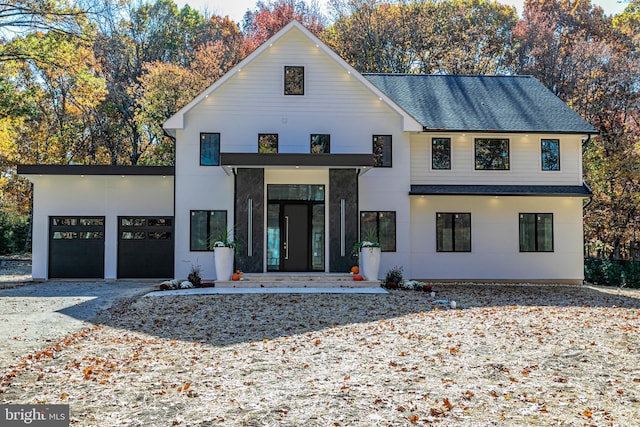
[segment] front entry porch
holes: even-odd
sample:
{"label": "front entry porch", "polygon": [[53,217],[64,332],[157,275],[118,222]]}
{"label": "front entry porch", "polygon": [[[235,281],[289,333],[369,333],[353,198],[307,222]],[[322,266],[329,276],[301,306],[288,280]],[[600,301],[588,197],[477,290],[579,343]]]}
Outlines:
{"label": "front entry porch", "polygon": [[241,276],[241,280],[237,281],[215,281],[215,288],[380,288],[381,281],[354,281],[352,274],[341,273],[246,273]]}

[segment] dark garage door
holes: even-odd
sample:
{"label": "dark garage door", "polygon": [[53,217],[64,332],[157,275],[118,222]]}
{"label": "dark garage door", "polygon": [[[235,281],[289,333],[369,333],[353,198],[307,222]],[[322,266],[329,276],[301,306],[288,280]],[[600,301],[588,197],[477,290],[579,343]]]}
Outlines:
{"label": "dark garage door", "polygon": [[49,278],[104,278],[104,257],[105,217],[64,216],[66,217],[50,217],[49,233]]}
{"label": "dark garage door", "polygon": [[173,227],[173,217],[118,217],[118,278],[172,278],[174,273],[174,250]]}

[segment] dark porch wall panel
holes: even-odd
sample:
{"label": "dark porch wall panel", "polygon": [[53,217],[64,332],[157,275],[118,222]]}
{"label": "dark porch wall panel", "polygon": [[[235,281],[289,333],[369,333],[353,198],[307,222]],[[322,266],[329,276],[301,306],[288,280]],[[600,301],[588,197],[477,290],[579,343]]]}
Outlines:
{"label": "dark porch wall panel", "polygon": [[[239,168],[236,173],[235,182],[235,218],[234,235],[238,245],[235,257],[236,267],[244,272],[260,273],[264,271],[264,199],[264,169],[257,169]],[[250,257],[248,253],[248,201],[252,199],[252,250]]]}
{"label": "dark porch wall panel", "polygon": [[[329,231],[330,235],[329,252],[329,267],[331,272],[348,272],[352,266],[357,264],[357,259],[352,256],[351,252],[353,245],[358,239],[358,171],[355,169],[329,169]],[[345,255],[341,257],[340,226],[340,203],[341,199],[345,199]]]}

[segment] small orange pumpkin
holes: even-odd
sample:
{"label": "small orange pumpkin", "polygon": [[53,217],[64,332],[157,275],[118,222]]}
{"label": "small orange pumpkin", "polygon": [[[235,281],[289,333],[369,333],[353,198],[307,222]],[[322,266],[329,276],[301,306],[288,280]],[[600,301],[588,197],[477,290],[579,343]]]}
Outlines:
{"label": "small orange pumpkin", "polygon": [[357,266],[353,266],[351,269],[351,273],[356,274],[360,273],[359,272],[359,267]]}
{"label": "small orange pumpkin", "polygon": [[354,275],[353,278],[354,281],[363,281],[363,277],[360,275]]}
{"label": "small orange pumpkin", "polygon": [[238,281],[240,280],[240,276],[237,274],[233,274],[231,277],[232,281]]}

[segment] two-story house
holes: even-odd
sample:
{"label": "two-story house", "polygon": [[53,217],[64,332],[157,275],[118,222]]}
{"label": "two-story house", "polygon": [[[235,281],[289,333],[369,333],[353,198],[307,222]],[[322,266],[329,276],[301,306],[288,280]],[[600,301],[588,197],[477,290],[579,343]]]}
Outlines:
{"label": "two-story house", "polygon": [[167,121],[163,127],[176,139],[175,168],[92,166],[21,166],[19,172],[34,181],[33,278],[76,277],[186,277],[192,264],[201,266],[204,279],[216,279],[211,242],[226,230],[232,230],[239,245],[235,265],[246,272],[346,272],[354,263],[351,246],[364,238],[379,240],[382,250],[380,276],[393,266],[403,266],[406,277],[433,280],[582,282],[583,205],[591,193],[582,180],[582,142],[596,131],[534,78],[525,76],[472,76],[360,74],[300,24],[294,20]]}

